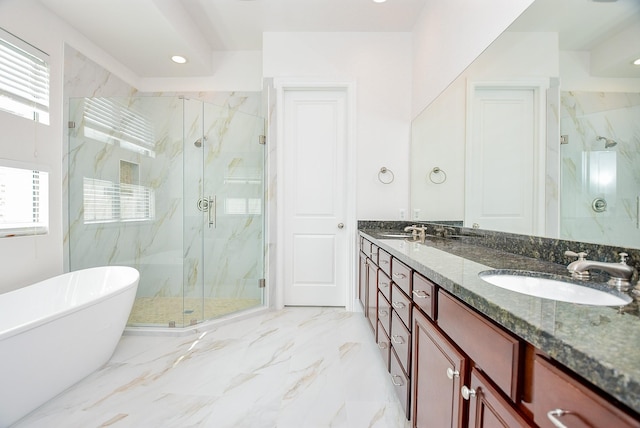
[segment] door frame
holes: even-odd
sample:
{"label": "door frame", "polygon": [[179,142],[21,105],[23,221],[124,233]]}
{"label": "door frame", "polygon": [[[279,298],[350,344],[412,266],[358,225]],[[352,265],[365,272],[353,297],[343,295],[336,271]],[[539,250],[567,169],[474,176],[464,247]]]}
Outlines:
{"label": "door frame", "polygon": [[533,217],[534,234],[543,234],[545,230],[545,190],[546,168],[546,126],[545,122],[546,116],[546,92],[549,87],[549,79],[526,79],[524,80],[485,81],[467,81],[466,112],[466,122],[465,126],[467,130],[465,141],[465,192],[464,215],[465,226],[472,227],[466,224],[469,217],[467,195],[470,188],[471,178],[469,173],[471,166],[472,132],[474,120],[473,101],[477,90],[533,90],[534,133],[534,154],[533,164],[534,175],[533,179],[534,207]]}
{"label": "door frame", "polygon": [[276,160],[277,164],[275,185],[276,189],[276,255],[275,296],[274,309],[280,309],[284,308],[284,270],[285,260],[284,255],[285,229],[283,211],[285,197],[283,184],[277,177],[284,177],[284,151],[281,145],[284,134],[284,96],[286,91],[343,91],[346,96],[346,147],[345,171],[346,187],[344,192],[346,248],[347,257],[345,273],[346,311],[354,311],[356,295],[356,258],[355,247],[357,230],[356,207],[356,157],[355,108],[355,82],[349,81],[327,81],[290,78],[285,79],[276,78],[273,83],[276,90],[276,135],[279,140],[276,144]]}

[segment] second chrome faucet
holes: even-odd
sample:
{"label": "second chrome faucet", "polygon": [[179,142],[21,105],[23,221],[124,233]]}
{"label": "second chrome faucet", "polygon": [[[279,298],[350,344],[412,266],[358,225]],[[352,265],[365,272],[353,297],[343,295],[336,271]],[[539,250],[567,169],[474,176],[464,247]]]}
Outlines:
{"label": "second chrome faucet", "polygon": [[587,253],[583,252],[576,253],[572,251],[565,251],[565,255],[571,257],[578,257],[578,259],[570,263],[567,267],[573,278],[580,279],[590,279],[590,270],[596,270],[603,271],[609,274],[608,284],[614,286],[623,291],[629,289],[631,285],[631,281],[636,271],[633,267],[627,264],[628,253],[619,253],[620,258],[620,262],[603,262],[588,260],[586,259]]}

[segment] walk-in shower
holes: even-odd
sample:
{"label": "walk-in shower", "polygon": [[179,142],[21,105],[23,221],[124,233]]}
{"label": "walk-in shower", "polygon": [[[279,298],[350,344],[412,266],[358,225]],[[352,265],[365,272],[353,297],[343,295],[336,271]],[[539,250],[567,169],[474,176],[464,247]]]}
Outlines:
{"label": "walk-in shower", "polygon": [[68,244],[70,270],[102,265],[125,265],[137,268],[141,275],[137,296],[129,321],[130,326],[184,327],[231,313],[263,305],[264,288],[264,227],[265,221],[264,146],[260,144],[264,129],[264,119],[235,109],[179,97],[149,97],[128,98],[86,98],[70,100],[68,172],[69,212]]}
{"label": "walk-in shower", "polygon": [[640,239],[640,175],[637,167],[640,162],[640,141],[637,124],[640,117],[640,92],[593,92],[571,91],[561,93],[560,131],[569,143],[561,145],[560,154],[561,167],[560,208],[560,238],[565,239],[636,248]]}

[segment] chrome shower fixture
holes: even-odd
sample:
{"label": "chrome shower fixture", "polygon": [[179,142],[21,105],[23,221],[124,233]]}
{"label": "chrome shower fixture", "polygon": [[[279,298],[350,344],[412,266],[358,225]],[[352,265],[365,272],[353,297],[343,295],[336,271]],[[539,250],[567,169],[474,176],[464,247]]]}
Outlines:
{"label": "chrome shower fixture", "polygon": [[203,137],[198,139],[194,142],[194,146],[198,148],[202,147],[202,143],[207,141],[207,137],[205,136]]}
{"label": "chrome shower fixture", "polygon": [[605,149],[608,148],[610,148],[616,146],[618,143],[615,141],[606,137],[598,136],[597,138],[598,142],[600,140],[604,140],[605,142]]}

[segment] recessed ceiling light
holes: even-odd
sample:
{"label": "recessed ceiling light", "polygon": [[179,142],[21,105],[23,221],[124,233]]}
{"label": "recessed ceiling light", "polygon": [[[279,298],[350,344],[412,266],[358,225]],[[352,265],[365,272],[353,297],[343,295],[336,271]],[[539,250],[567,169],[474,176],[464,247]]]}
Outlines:
{"label": "recessed ceiling light", "polygon": [[183,64],[187,62],[187,59],[184,57],[179,55],[175,55],[171,57],[171,59],[172,61],[178,64]]}
{"label": "recessed ceiling light", "polygon": [[382,3],[386,2],[386,0],[372,0],[376,3]]}
{"label": "recessed ceiling light", "polygon": [[640,65],[640,58],[637,59],[633,61],[633,65]]}

